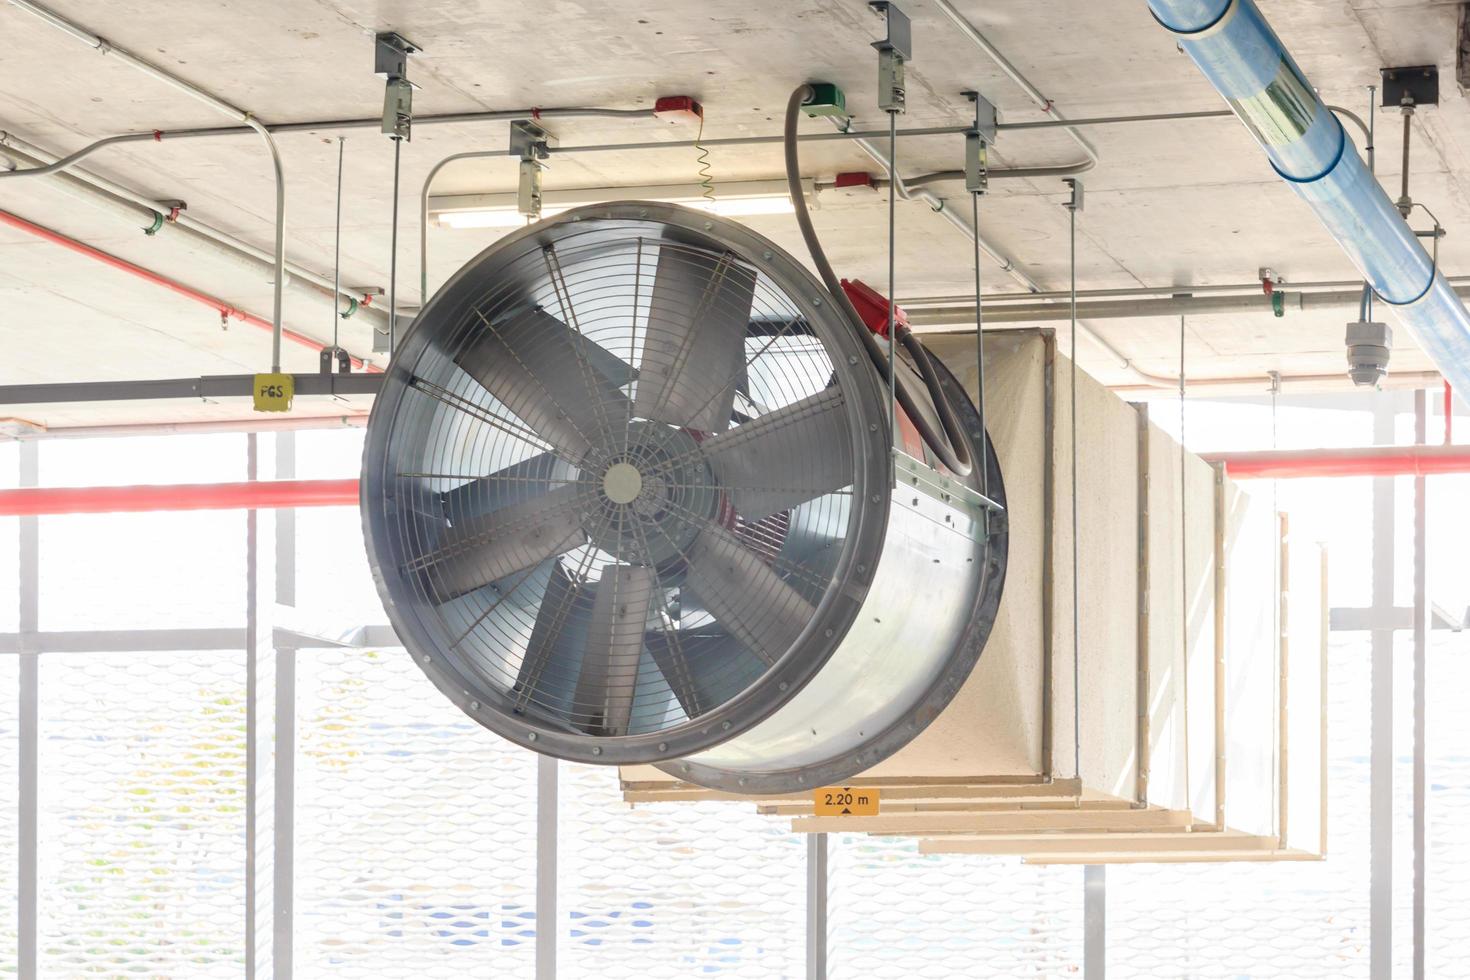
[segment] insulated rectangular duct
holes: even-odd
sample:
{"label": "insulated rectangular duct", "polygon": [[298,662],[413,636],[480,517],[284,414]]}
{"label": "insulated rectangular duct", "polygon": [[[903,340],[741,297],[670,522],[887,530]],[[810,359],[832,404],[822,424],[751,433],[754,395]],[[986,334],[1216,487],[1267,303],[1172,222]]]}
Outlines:
{"label": "insulated rectangular duct", "polygon": [[[987,423],[1005,475],[1011,538],[1007,582],[994,630],[972,676],[945,711],[907,747],[857,778],[880,789],[880,816],[813,818],[810,797],[759,800],[772,814],[795,817],[797,829],[905,833],[925,838],[924,850],[1021,854],[1038,861],[1171,859],[1176,860],[1304,859],[1320,853],[1325,814],[1321,779],[1325,631],[1320,548],[1288,539],[1267,495],[1247,492],[1177,443],[1148,418],[1148,406],[1126,404],[1086,374],[1078,372],[1078,620],[1083,641],[1073,649],[1069,363],[1057,355],[1051,331],[1021,330],[986,333]],[[631,802],[719,797],[646,767],[623,769],[625,794]],[[934,337],[931,346],[973,394],[976,374],[973,338]]]}

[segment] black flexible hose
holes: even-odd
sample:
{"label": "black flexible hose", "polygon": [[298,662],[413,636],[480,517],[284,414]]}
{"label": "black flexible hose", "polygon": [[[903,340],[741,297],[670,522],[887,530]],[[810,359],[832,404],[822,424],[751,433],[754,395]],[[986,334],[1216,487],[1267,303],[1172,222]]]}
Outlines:
{"label": "black flexible hose", "polygon": [[[886,351],[866,325],[843,289],[819,242],[805,201],[797,148],[797,131],[801,108],[812,96],[811,86],[803,85],[793,91],[786,110],[784,130],[785,165],[789,190],[798,223],[811,257],[826,288],[854,328],[878,371],[886,377],[889,368]],[[943,435],[934,431],[920,411],[909,381],[903,374],[895,373],[896,398],[924,441],[947,468],[957,475],[966,476],[973,470],[969,444],[942,387],[927,350],[913,333],[895,323],[896,339],[909,352],[921,375],[944,431]]]}

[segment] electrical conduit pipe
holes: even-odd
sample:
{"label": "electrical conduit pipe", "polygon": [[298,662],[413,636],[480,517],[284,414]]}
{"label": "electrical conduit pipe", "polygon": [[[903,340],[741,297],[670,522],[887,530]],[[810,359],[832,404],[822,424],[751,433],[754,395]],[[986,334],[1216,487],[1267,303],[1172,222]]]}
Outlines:
{"label": "electrical conduit pipe", "polygon": [[1448,381],[1464,390],[1470,383],[1470,314],[1349,141],[1339,120],[1327,109],[1252,0],[1148,0],[1153,16],[1172,34],[1265,150],[1271,165],[1309,205],[1385,304],[1390,306]]}
{"label": "electrical conduit pipe", "polygon": [[[275,326],[268,320],[240,310],[227,303],[145,268],[8,212],[0,211],[0,223],[26,232],[34,236],[95,260],[117,270],[154,284],[186,298],[216,310],[223,317],[230,317],[260,328],[275,333]],[[325,345],[303,334],[283,328],[279,335],[292,342],[319,352]],[[355,357],[350,359],[353,367],[362,370],[365,363]],[[381,368],[368,368],[380,372]]]}
{"label": "electrical conduit pipe", "polygon": [[194,98],[256,131],[263,139],[271,156],[275,181],[275,214],[272,343],[272,372],[279,373],[283,328],[282,313],[285,272],[284,222],[285,218],[285,189],[283,167],[277,146],[269,131],[249,113],[119,47],[31,0],[9,0],[13,5],[38,17],[49,24],[89,45],[102,54],[113,56],[134,68]]}
{"label": "electrical conduit pipe", "polygon": [[[183,212],[172,214],[169,202],[156,199],[75,165],[62,172],[53,173],[48,183],[77,200],[132,224],[165,217],[156,235],[179,235],[193,246],[235,263],[252,275],[273,276],[273,253],[252,245]],[[341,317],[356,316],[376,329],[386,329],[386,313],[372,307],[372,295],[336,288],[332,280],[287,260],[284,286],[299,299],[335,301],[334,307]],[[6,131],[0,131],[0,156],[38,167],[61,159],[59,155]]]}

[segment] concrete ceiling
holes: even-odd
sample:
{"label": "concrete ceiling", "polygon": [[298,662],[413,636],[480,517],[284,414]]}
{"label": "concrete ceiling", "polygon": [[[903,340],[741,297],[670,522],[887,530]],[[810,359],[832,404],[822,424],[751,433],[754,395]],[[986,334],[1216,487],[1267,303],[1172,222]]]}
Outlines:
{"label": "concrete ceiling", "polygon": [[[658,95],[693,94],[707,107],[706,137],[777,133],[786,96],[802,80],[829,79],[844,87],[860,128],[879,128],[872,42],[883,27],[860,0],[598,3],[385,2],[54,0],[57,12],[270,122],[373,117],[381,108],[382,82],[372,74],[372,33],[394,28],[425,48],[411,65],[419,114],[556,105],[649,106]],[[1088,132],[1103,160],[1085,179],[1088,203],[1078,222],[1078,288],[1241,283],[1267,264],[1291,281],[1351,279],[1352,267],[1232,118],[1097,127]],[[268,367],[269,335],[239,323],[222,332],[217,313],[16,230],[0,227],[0,384],[248,373]],[[1439,64],[1443,104],[1416,117],[1411,189],[1449,228],[1440,261],[1447,274],[1470,271],[1470,106],[1453,84],[1457,4],[1363,0],[1266,0],[1261,6],[1326,100],[1364,112],[1380,65]],[[1218,108],[1218,98],[1141,2],[959,0],[960,9],[1070,116]],[[9,43],[0,67],[0,129],[63,153],[115,132],[230,124],[227,118],[14,8],[1,6],[0,21]],[[226,137],[114,146],[87,160],[87,169],[161,199],[185,199],[189,214],[268,249],[274,196],[268,159],[257,138]],[[0,180],[0,207],[269,317],[270,282],[82,204],[50,178]],[[1191,377],[1337,373],[1343,368],[1342,330],[1350,312],[1195,316],[1186,323]],[[906,126],[964,123],[966,88],[982,90],[1012,123],[1042,116],[927,0],[908,0],[916,37]],[[1068,282],[1066,189],[1056,179],[1000,181],[982,204],[982,232],[1045,289]],[[386,286],[390,252],[392,143],[370,129],[347,132],[342,257],[344,283]],[[331,275],[338,134],[326,130],[279,136],[288,178],[288,253],[296,262]],[[968,241],[920,203],[899,205],[897,264],[900,296],[951,295],[973,289]],[[398,274],[401,302],[418,305],[417,198],[427,170],[449,153],[505,147],[506,124],[419,126],[403,154]],[[690,182],[697,178],[693,151],[670,148],[555,157],[547,188]],[[826,200],[816,219],[840,274],[886,283],[886,199]],[[178,403],[25,406],[0,411],[49,425],[247,415],[249,406]],[[1146,370],[1171,375],[1178,367],[1177,320],[1098,320],[1092,326]],[[547,120],[562,145],[691,138],[692,132],[651,118]],[[1052,165],[1077,160],[1077,148],[1056,131],[1005,132],[992,165]],[[514,166],[493,158],[454,164],[442,171],[435,193],[513,191]],[[431,287],[494,239],[496,232],[429,229]],[[778,146],[713,149],[716,181],[780,176]],[[901,173],[959,167],[960,137],[923,137],[900,143]],[[823,142],[802,149],[809,176],[877,168],[853,145]],[[1379,177],[1396,188],[1400,143],[1397,114],[1378,113]],[[327,308],[287,304],[287,325],[326,340],[334,327]],[[755,229],[802,255],[792,218],[749,218]],[[1117,362],[1083,342],[1078,360],[1105,381],[1128,383]],[[1412,372],[1429,366],[1401,330],[1394,368]],[[347,320],[341,339],[354,352],[370,357],[370,330]],[[315,370],[316,354],[288,347],[288,369]],[[983,268],[987,291],[1017,288],[989,262]],[[303,407],[338,414],[342,404]]]}

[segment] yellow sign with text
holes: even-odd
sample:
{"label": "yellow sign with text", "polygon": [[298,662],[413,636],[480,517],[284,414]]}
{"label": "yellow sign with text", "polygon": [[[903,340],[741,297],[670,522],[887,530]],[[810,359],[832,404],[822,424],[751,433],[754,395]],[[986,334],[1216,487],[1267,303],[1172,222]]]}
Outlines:
{"label": "yellow sign with text", "polygon": [[294,393],[294,380],[293,375],[282,373],[255,374],[252,389],[254,410],[258,412],[286,412],[290,410]]}
{"label": "yellow sign with text", "polygon": [[871,787],[830,786],[814,790],[815,816],[837,816],[841,815],[874,816],[879,812],[879,790]]}

